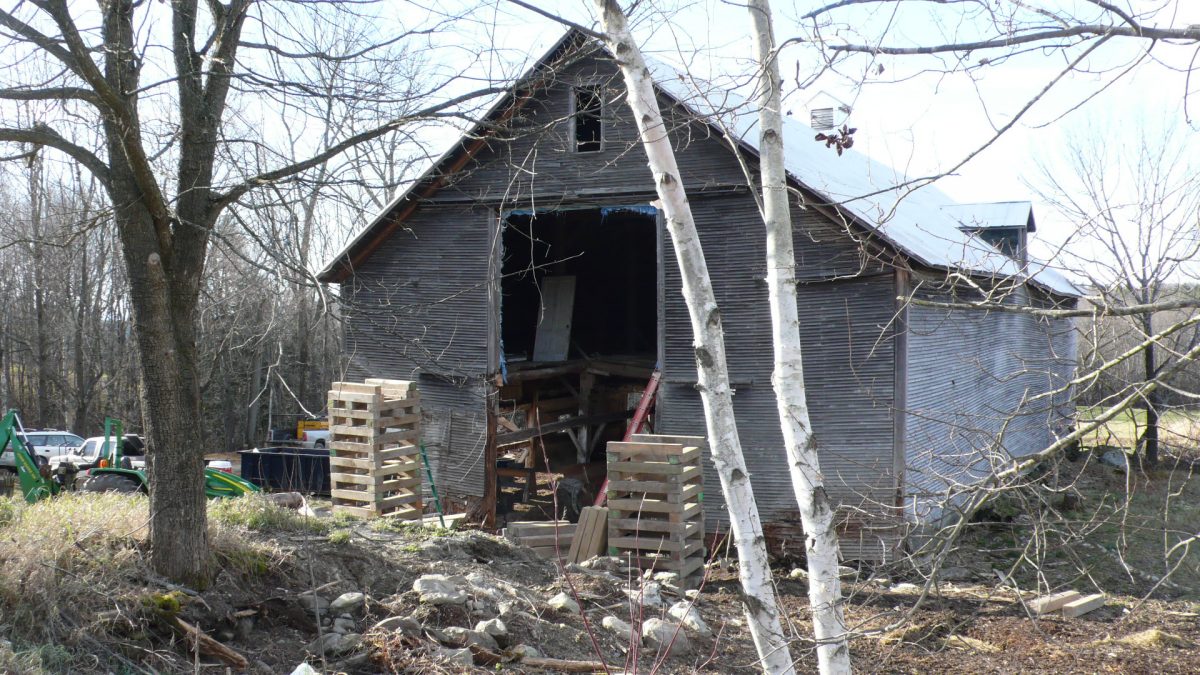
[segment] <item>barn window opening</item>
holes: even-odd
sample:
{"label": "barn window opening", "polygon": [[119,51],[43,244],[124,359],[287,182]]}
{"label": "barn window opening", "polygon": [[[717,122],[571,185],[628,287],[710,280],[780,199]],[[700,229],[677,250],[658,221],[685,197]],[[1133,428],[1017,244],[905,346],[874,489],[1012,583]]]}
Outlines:
{"label": "barn window opening", "polygon": [[575,88],[574,93],[574,126],[575,148],[577,152],[585,153],[590,152],[598,152],[602,150],[602,107],[603,99],[600,87],[596,86]]}
{"label": "barn window opening", "polygon": [[561,504],[589,505],[606,473],[605,450],[607,441],[619,440],[653,371],[658,349],[658,211],[648,205],[510,213],[503,222],[499,318],[501,342],[498,385],[496,391],[497,507],[499,514],[520,514],[514,519],[550,517],[555,512],[539,476],[558,474],[557,486],[572,493],[559,495]]}

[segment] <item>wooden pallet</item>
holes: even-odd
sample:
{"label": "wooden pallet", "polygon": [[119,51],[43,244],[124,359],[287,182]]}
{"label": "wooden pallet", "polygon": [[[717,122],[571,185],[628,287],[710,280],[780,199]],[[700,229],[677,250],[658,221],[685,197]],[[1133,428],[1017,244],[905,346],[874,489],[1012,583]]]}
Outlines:
{"label": "wooden pallet", "polygon": [[705,445],[704,438],[637,434],[628,442],[609,442],[608,447],[608,550],[610,555],[625,558],[632,567],[677,572],[682,579],[702,569],[704,561],[703,474],[701,461]]}
{"label": "wooden pallet", "polygon": [[388,516],[415,520],[422,515],[422,466],[419,451],[420,398],[414,382],[370,379],[362,383],[336,382],[329,393],[331,495],[334,511],[365,517]]}
{"label": "wooden pallet", "polygon": [[561,554],[565,559],[572,546],[578,527],[566,520],[558,521],[514,521],[507,524],[504,530],[504,537],[517,544],[531,548],[540,557],[547,559],[555,559]]}

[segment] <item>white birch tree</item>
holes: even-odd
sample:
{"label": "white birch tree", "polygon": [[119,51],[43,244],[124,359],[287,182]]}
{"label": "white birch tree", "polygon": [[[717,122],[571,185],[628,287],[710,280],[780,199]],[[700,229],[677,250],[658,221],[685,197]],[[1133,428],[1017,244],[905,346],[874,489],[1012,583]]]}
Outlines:
{"label": "white birch tree", "polygon": [[735,423],[721,319],[697,231],[667,131],[657,103],[653,82],[643,57],[626,24],[625,15],[615,0],[594,0],[600,12],[605,37],[620,68],[628,90],[627,100],[637,124],[681,274],[682,289],[693,331],[698,380],[713,463],[719,476],[731,521],[731,532],[739,557],[739,572],[748,624],[764,673],[795,673],[776,600],[762,527]]}
{"label": "white birch tree", "polygon": [[795,268],[795,259],[784,156],[780,74],[769,0],[750,0],[748,4],[758,67],[757,100],[760,140],[759,147],[762,190],[760,208],[766,231],[766,264],[774,359],[773,382],[790,473],[804,529],[810,600],[820,673],[848,673],[851,669],[842,604],[841,582],[838,573],[839,545],[833,522],[833,508],[825,490],[807,405],[803,368]]}

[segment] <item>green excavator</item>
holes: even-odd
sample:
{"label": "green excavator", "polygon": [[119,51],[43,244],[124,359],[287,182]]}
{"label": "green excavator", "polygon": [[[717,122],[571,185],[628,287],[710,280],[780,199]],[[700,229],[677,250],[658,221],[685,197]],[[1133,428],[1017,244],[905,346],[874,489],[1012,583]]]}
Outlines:
{"label": "green excavator", "polygon": [[37,462],[25,443],[24,430],[15,410],[10,410],[0,421],[0,454],[10,449],[13,453],[18,485],[27,502],[32,503],[59,493],[63,488],[64,483],[60,480],[55,480],[45,465]]}
{"label": "green excavator", "polygon": [[[78,489],[87,492],[103,492],[148,493],[149,486],[145,468],[135,468],[127,453],[127,445],[141,444],[135,437],[125,437],[121,420],[106,418],[104,441],[98,457],[93,466],[77,467],[67,462],[60,463],[55,471],[38,465],[23,443],[23,429],[15,410],[10,410],[0,422],[0,453],[11,446],[15,454],[19,485],[26,500],[31,503],[54,495],[76,484],[76,478],[82,473],[85,479]],[[259,487],[233,474],[205,468],[205,491],[208,498],[237,497],[261,491]]]}

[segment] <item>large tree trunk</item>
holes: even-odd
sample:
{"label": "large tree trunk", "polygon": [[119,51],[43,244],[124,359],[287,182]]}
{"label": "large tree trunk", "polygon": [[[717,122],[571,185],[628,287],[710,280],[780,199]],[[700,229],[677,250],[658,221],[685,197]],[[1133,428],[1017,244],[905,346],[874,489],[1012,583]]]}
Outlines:
{"label": "large tree trunk", "polygon": [[843,613],[841,584],[838,573],[839,545],[833,522],[833,510],[825,490],[806,400],[796,285],[794,248],[785,170],[781,108],[781,82],[768,0],[750,0],[748,6],[754,28],[754,43],[759,66],[758,99],[760,126],[760,168],[762,183],[762,214],[766,228],[766,263],[774,352],[773,382],[789,468],[805,534],[810,600],[820,673],[850,673],[850,661]]}
{"label": "large tree trunk", "polygon": [[720,315],[695,224],[646,64],[626,25],[624,14],[614,0],[597,0],[607,39],[622,71],[628,91],[627,99],[639,130],[681,274],[683,293],[693,330],[698,377],[713,463],[719,476],[731,520],[731,533],[739,555],[739,571],[749,629],[765,673],[794,673],[794,669],[776,601],[762,528],[735,424]]}
{"label": "large tree trunk", "polygon": [[156,572],[184,584],[202,587],[208,583],[209,555],[203,473],[203,448],[200,431],[200,403],[194,337],[193,299],[176,297],[152,238],[148,243],[139,233],[152,226],[137,203],[117,211],[125,255],[141,372],[140,396],[145,434],[148,440],[148,468],[151,517],[150,528],[151,559]]}

